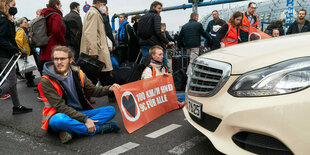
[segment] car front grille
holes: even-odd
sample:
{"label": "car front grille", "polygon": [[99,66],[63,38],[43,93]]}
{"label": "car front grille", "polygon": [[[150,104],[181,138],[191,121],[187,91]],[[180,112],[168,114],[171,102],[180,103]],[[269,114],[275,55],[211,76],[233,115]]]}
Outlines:
{"label": "car front grille", "polygon": [[208,59],[204,58],[198,58],[194,61],[193,65],[188,81],[188,92],[190,95],[197,96],[212,96],[216,94],[226,82],[231,72],[231,65],[226,63]]}

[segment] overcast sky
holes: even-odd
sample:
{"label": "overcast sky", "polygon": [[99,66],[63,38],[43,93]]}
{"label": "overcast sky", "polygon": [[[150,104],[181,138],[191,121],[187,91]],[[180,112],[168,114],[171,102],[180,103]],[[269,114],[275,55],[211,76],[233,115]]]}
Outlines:
{"label": "overcast sky", "polygon": [[[145,9],[149,9],[150,5],[154,0],[108,0],[109,13],[111,18],[113,14],[117,14],[125,12],[140,11]],[[179,10],[163,12],[161,13],[162,21],[167,24],[167,31],[178,31],[180,26],[184,25],[189,19],[192,9],[187,9],[185,10]],[[35,14],[36,10],[41,8],[45,8],[49,0],[16,0],[16,6],[18,9],[18,13],[15,17],[26,17],[30,19],[35,18]],[[92,0],[65,0],[61,0],[63,12],[65,16],[70,11],[69,7],[71,2],[75,1],[81,4],[81,15],[83,18],[85,14],[82,10],[82,8],[85,4],[85,1],[89,4],[92,5]],[[198,12],[200,16],[200,20],[204,16],[211,12],[215,9],[227,8],[230,6],[227,4],[223,6],[221,5],[213,6],[199,7]],[[188,0],[158,0],[163,3],[163,7],[168,7],[177,5],[188,4]],[[246,4],[249,2],[238,2],[238,5]],[[118,26],[118,19],[116,22],[116,29]],[[261,1],[259,0],[253,0],[256,1]],[[239,11],[244,11],[243,9]],[[206,1],[208,0],[203,0]]]}

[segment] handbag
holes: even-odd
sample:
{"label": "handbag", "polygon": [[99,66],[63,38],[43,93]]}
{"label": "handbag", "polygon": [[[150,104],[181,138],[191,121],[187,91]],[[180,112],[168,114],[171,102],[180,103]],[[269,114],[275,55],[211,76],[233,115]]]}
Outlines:
{"label": "handbag", "polygon": [[19,73],[20,72],[22,74],[24,74],[38,69],[34,58],[33,55],[32,55],[25,57],[18,60]]}
{"label": "handbag", "polygon": [[77,65],[81,67],[81,69],[85,72],[96,73],[100,73],[104,66],[105,67],[106,67],[105,63],[98,60],[84,53],[81,53],[77,62]]}

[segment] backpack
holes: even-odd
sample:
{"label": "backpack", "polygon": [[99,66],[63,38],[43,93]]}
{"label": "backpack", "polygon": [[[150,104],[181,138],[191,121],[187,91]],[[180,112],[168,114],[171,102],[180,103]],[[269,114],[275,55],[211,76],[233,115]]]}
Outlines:
{"label": "backpack", "polygon": [[56,12],[52,12],[54,13],[51,13],[45,17],[46,16],[42,15],[34,19],[31,25],[30,29],[29,40],[30,44],[36,47],[43,47],[47,45],[49,40],[52,36],[53,35],[49,36],[47,34],[47,18],[53,14],[57,13]]}
{"label": "backpack", "polygon": [[144,40],[146,40],[150,38],[151,38],[153,33],[152,34],[153,28],[152,29],[153,22],[153,18],[155,15],[151,13],[149,13],[144,15],[139,19],[139,21],[137,31],[137,33],[138,37],[139,37]]}

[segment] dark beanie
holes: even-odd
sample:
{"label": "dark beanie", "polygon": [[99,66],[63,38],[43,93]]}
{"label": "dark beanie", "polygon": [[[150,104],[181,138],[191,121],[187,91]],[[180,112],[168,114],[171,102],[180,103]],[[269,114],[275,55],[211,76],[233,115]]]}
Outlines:
{"label": "dark beanie", "polygon": [[99,2],[106,3],[107,5],[107,0],[93,0],[93,4],[97,3],[95,2]]}

